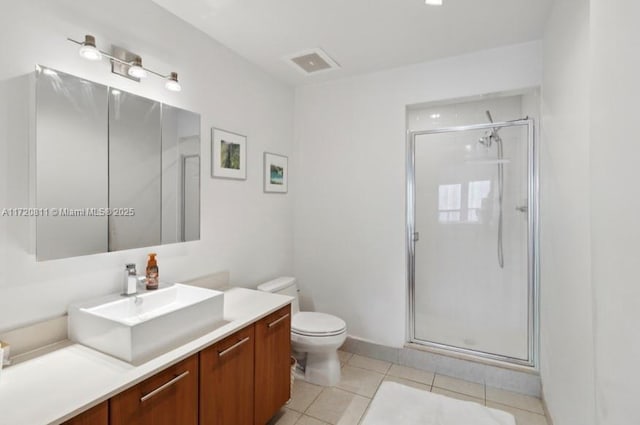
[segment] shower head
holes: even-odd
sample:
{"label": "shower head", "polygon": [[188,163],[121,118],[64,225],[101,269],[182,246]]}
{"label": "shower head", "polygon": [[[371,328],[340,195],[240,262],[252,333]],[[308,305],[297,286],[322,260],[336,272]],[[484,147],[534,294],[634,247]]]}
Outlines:
{"label": "shower head", "polygon": [[485,112],[487,117],[492,124],[494,122],[491,114],[490,110],[486,110]]}
{"label": "shower head", "polygon": [[[487,131],[484,136],[479,139],[478,142],[488,148],[492,146],[492,142],[501,143],[502,141],[499,135],[499,128],[494,128],[490,131]],[[494,123],[490,110],[486,110],[485,113],[490,122]]]}
{"label": "shower head", "polygon": [[485,136],[479,138],[478,143],[488,148],[491,146],[492,142],[493,132],[483,135]]}

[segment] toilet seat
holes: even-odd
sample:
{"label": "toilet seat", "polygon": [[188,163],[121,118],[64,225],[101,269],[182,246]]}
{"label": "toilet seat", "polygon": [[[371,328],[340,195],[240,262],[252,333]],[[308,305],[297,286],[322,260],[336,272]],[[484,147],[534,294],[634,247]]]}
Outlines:
{"label": "toilet seat", "polygon": [[291,332],[298,335],[315,337],[326,336],[334,336],[346,332],[346,323],[341,319],[335,316],[328,314],[316,312],[300,312],[295,314],[294,313],[291,323]]}

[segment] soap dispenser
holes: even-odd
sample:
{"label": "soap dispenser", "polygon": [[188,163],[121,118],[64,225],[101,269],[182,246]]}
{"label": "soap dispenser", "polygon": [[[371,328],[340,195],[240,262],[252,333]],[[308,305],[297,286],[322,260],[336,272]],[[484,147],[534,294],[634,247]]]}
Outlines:
{"label": "soap dispenser", "polygon": [[159,270],[156,259],[156,253],[150,253],[147,264],[146,273],[146,290],[153,290],[158,289],[159,279]]}

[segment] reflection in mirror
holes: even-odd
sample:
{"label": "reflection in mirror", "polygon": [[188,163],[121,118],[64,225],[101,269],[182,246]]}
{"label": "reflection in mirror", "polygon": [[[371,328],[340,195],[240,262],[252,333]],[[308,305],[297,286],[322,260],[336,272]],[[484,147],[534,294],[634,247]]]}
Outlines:
{"label": "reflection in mirror", "polygon": [[200,240],[200,192],[199,188],[200,166],[200,155],[184,155],[182,159],[183,172],[182,179],[182,227],[182,241]]}
{"label": "reflection in mirror", "polygon": [[45,260],[98,253],[107,251],[107,216],[73,214],[73,210],[82,211],[86,208],[104,208],[108,207],[107,138],[107,87],[39,66],[36,75],[36,135],[37,139],[36,160],[36,206],[50,212],[36,218],[36,228],[37,236],[36,255],[39,260]]}
{"label": "reflection in mirror", "polygon": [[[170,106],[40,66],[36,75],[36,207],[41,208],[65,208],[68,214],[44,215],[36,219],[36,256],[39,261],[200,239],[200,118],[198,114]],[[95,211],[109,208],[115,213],[110,216]]]}
{"label": "reflection in mirror", "polygon": [[162,244],[196,240],[200,239],[200,116],[192,112],[162,104]]}
{"label": "reflection in mirror", "polygon": [[109,250],[112,251],[156,245],[160,245],[161,201],[161,110],[160,103],[115,89],[109,89],[109,205],[113,212],[109,219]]}

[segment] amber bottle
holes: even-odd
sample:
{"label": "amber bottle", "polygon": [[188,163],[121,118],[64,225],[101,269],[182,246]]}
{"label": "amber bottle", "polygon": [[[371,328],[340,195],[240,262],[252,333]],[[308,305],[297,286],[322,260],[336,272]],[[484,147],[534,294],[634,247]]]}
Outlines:
{"label": "amber bottle", "polygon": [[156,259],[156,253],[150,253],[149,256],[146,269],[146,290],[153,290],[158,289],[159,279],[159,270]]}

